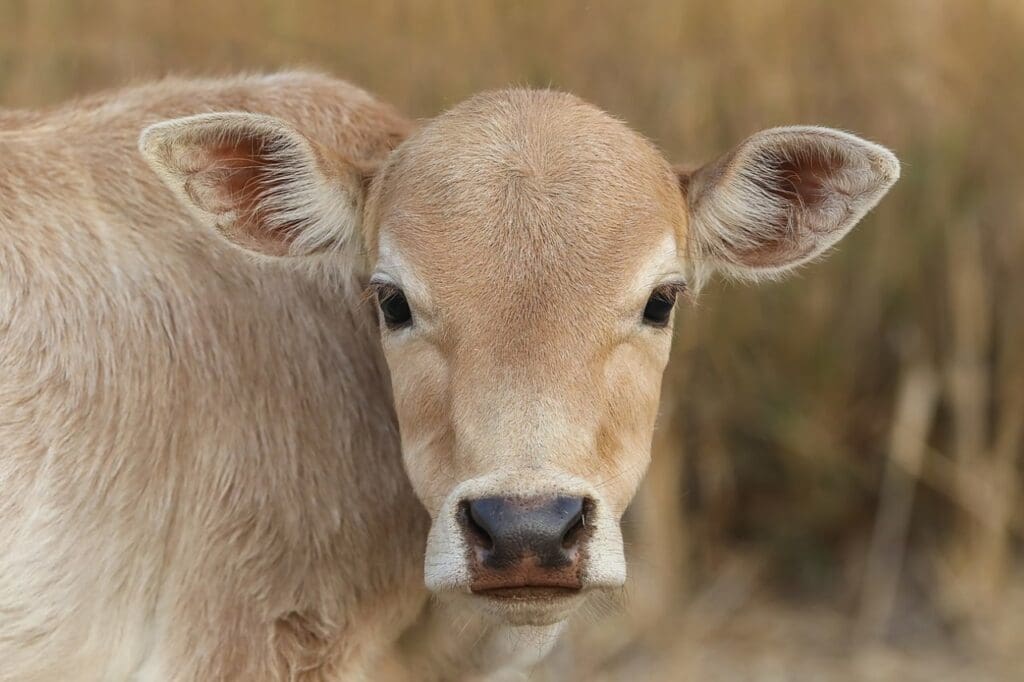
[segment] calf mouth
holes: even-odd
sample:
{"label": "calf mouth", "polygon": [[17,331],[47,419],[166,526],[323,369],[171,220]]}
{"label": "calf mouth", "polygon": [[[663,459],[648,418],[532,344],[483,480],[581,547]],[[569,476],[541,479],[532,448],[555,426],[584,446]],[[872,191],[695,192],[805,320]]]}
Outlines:
{"label": "calf mouth", "polygon": [[518,585],[516,586],[490,587],[483,589],[474,589],[465,597],[471,599],[484,612],[504,623],[515,626],[548,626],[564,621],[574,613],[586,597],[589,589],[578,587],[563,587],[547,585]]}
{"label": "calf mouth", "polygon": [[475,595],[506,602],[522,602],[555,601],[579,596],[582,592],[581,587],[554,586],[548,585],[520,585],[522,586],[494,587],[471,591]]}

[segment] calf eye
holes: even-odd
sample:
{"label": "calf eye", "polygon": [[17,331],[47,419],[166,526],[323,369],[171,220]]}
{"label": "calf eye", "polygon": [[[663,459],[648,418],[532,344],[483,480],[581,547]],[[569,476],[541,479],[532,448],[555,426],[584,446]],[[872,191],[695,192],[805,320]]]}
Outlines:
{"label": "calf eye", "polygon": [[391,285],[377,287],[376,295],[379,308],[386,326],[390,329],[396,329],[412,324],[412,312],[405,296],[401,289]]}
{"label": "calf eye", "polygon": [[643,322],[649,326],[661,328],[667,326],[679,292],[681,287],[673,284],[660,286],[653,291],[646,304],[643,313]]}

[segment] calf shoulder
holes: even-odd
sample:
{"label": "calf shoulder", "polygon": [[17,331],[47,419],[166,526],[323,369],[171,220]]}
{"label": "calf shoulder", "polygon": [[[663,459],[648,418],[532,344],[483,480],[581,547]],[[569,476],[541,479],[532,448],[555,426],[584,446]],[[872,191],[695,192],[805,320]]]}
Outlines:
{"label": "calf shoulder", "polygon": [[359,283],[350,265],[328,262],[300,271],[286,261],[254,260],[200,227],[142,161],[136,149],[139,131],[158,120],[208,111],[254,111],[280,117],[321,146],[358,161],[382,158],[409,131],[408,122],[356,87],[315,74],[282,74],[223,80],[170,80],[87,99],[46,112],[0,115],[0,488],[0,656],[0,679],[313,679],[357,669],[410,619],[423,599],[420,561],[427,523],[402,470],[385,369],[375,340],[374,321],[359,304]]}

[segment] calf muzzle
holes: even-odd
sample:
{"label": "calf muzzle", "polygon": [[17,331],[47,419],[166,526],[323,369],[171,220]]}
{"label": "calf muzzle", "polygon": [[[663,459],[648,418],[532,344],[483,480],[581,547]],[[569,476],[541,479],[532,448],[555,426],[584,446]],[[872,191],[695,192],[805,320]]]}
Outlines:
{"label": "calf muzzle", "polygon": [[537,596],[562,591],[577,591],[582,587],[581,576],[588,533],[586,517],[593,504],[589,499],[569,496],[546,496],[542,497],[490,497],[463,501],[460,507],[459,519],[469,550],[473,592],[508,597]]}

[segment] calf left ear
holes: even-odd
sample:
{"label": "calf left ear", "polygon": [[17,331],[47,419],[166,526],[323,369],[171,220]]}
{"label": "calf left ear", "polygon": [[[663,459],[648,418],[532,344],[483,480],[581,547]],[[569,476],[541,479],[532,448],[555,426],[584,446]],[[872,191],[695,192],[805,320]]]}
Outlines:
{"label": "calf left ear", "polygon": [[329,249],[338,249],[359,238],[366,174],[353,165],[329,155],[292,127],[273,117],[248,113],[214,113],[175,119],[153,125],[143,130],[139,145],[143,155],[158,174],[201,219],[234,244],[248,250],[271,256],[306,255]]}
{"label": "calf left ear", "polygon": [[680,183],[686,196],[689,214],[689,239],[697,265],[706,264],[732,275],[753,279],[785,272],[818,256],[844,236],[874,206],[899,177],[900,167],[894,154],[882,147],[841,131],[814,127],[788,127],[768,130],[755,134],[722,158],[691,173],[680,172]]}

